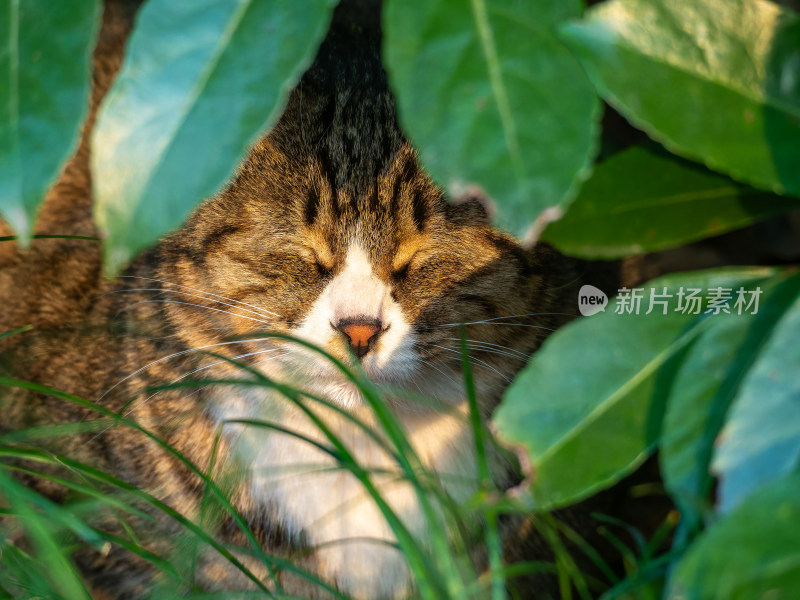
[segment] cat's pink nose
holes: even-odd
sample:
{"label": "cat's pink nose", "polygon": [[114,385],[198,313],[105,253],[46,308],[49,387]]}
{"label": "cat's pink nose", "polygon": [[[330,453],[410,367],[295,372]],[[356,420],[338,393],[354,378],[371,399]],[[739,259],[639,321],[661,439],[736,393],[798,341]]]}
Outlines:
{"label": "cat's pink nose", "polygon": [[353,351],[359,359],[368,353],[381,331],[381,325],[380,321],[374,320],[354,320],[346,319],[339,322],[336,327],[340,331],[346,336]]}

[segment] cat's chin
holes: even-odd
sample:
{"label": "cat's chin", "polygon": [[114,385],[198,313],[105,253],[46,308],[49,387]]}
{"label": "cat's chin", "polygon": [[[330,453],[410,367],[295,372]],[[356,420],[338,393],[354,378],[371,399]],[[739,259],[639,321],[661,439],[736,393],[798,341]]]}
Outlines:
{"label": "cat's chin", "polygon": [[[339,372],[334,373],[319,373],[315,376],[307,375],[304,379],[303,384],[299,387],[312,394],[334,403],[344,409],[355,409],[369,405],[358,386]],[[402,377],[395,373],[374,369],[365,368],[364,371],[371,383],[379,387],[396,388],[404,387],[409,382],[409,377]]]}
{"label": "cat's chin", "polygon": [[315,394],[345,409],[355,409],[364,406],[366,402],[362,393],[356,385],[349,381],[338,379],[319,379],[312,384]]}
{"label": "cat's chin", "polygon": [[[356,385],[338,368],[329,362],[317,360],[305,352],[298,352],[291,356],[282,358],[280,370],[274,370],[291,383],[309,392],[335,402],[343,407],[362,406],[364,402],[363,396]],[[408,354],[399,358],[393,357],[389,360],[371,356],[359,363],[352,356],[338,356],[338,360],[351,372],[362,371],[369,381],[379,386],[404,388],[419,375],[419,362],[417,356]]]}

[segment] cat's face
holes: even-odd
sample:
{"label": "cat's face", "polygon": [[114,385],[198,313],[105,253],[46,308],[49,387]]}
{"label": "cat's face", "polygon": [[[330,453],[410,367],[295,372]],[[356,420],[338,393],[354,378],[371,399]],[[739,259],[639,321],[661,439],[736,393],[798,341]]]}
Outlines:
{"label": "cat's face", "polygon": [[[234,184],[223,195],[202,207],[184,230],[164,246],[169,257],[160,278],[195,292],[190,304],[172,303],[168,308],[182,338],[195,348],[206,347],[259,330],[279,331],[307,340],[345,363],[359,362],[374,381],[448,398],[447,390],[461,389],[459,325],[465,322],[477,376],[485,390],[500,389],[524,363],[524,357],[536,347],[552,323],[551,294],[535,254],[524,251],[511,238],[492,229],[480,204],[449,205],[418,166],[412,150],[405,144],[366,193],[355,198],[336,186],[316,159],[297,166],[267,140],[256,148]],[[216,348],[274,374],[277,368],[346,406],[359,404],[359,395],[330,361],[310,349],[282,340],[260,340]]]}

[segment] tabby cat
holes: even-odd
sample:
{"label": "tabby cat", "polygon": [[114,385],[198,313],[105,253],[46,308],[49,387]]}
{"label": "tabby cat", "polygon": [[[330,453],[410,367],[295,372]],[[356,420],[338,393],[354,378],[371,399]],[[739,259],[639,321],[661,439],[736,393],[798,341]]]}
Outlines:
{"label": "tabby cat", "polygon": [[[353,416],[380,432],[375,415],[356,385],[327,358],[311,348],[264,331],[305,339],[385,388],[389,409],[423,463],[452,498],[463,502],[476,488],[474,445],[461,368],[460,325],[464,323],[483,415],[489,415],[504,388],[548,334],[575,312],[572,264],[544,245],[526,250],[510,236],[491,227],[481,201],[450,202],[426,174],[400,128],[380,60],[377,12],[361,18],[345,2],[336,12],[331,30],[272,132],[254,146],[227,189],[198,208],[184,226],[138,258],[118,280],[104,283],[98,274],[98,259],[86,242],[50,242],[6,260],[1,282],[8,308],[4,328],[32,320],[45,335],[29,338],[14,365],[17,375],[83,397],[139,422],[196,466],[230,483],[230,498],[267,553],[288,557],[332,587],[358,599],[402,598],[413,592],[414,583],[386,519],[357,478],[316,445],[330,443],[305,409],[312,410],[364,468],[377,470],[373,483],[412,534],[425,541],[427,525],[411,485],[397,479],[398,465],[383,444],[351,421]],[[130,427],[119,425],[49,441],[52,451],[92,465],[146,491],[184,515],[197,519],[208,489],[200,476],[153,439]],[[106,553],[83,550],[78,560],[97,597],[142,598],[154,578],[147,562],[115,546]],[[98,413],[52,395],[10,390],[0,410],[0,422],[9,430],[36,424],[91,421]],[[126,3],[108,2],[96,61],[94,109],[109,84],[130,18]],[[80,179],[80,186],[59,183],[43,212],[85,216],[88,196],[87,141],[91,117],[80,149],[63,178]],[[246,589],[253,584],[228,560],[208,551],[196,565],[197,582],[208,589]],[[183,528],[154,510],[158,523],[133,523],[154,552],[181,560],[173,545]],[[232,360],[331,403],[289,398],[267,386],[211,384],[226,378],[253,379]],[[278,579],[285,592],[302,597],[328,597],[329,593],[305,577],[283,570]],[[246,544],[239,529],[229,516],[216,524],[223,541]],[[28,482],[57,501],[70,497],[65,488],[39,477]],[[239,559],[259,577],[269,580],[262,561],[240,554]],[[208,380],[194,387],[147,392],[156,386],[190,380]],[[493,455],[497,484],[509,484],[502,458]],[[84,235],[92,231],[87,219],[73,218]],[[64,234],[68,218],[50,224]],[[115,520],[103,517],[102,524],[115,532]]]}

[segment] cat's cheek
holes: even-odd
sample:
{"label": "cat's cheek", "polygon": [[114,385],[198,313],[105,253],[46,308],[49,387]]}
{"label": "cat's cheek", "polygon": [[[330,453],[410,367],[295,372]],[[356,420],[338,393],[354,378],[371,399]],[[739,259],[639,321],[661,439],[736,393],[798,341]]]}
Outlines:
{"label": "cat's cheek", "polygon": [[384,312],[386,316],[386,322],[390,325],[380,337],[373,351],[364,357],[362,362],[367,374],[377,381],[400,384],[411,380],[419,370],[419,355],[416,349],[416,340],[411,326],[399,303],[388,297],[384,305]]}
{"label": "cat's cheek", "polygon": [[[329,303],[329,285],[322,292],[313,303],[310,309],[293,333],[297,337],[314,345],[324,350],[337,358],[342,359],[346,357],[344,341],[333,335],[335,332],[331,324],[332,316],[328,307]],[[302,370],[320,377],[331,378],[335,377],[338,371],[333,364],[316,351],[294,344],[291,349],[293,362]]]}

